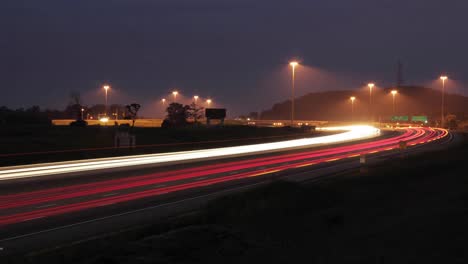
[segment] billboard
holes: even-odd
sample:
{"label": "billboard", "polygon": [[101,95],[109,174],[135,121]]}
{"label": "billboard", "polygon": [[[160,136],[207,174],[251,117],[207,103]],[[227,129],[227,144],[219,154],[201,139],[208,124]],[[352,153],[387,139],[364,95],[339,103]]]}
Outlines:
{"label": "billboard", "polygon": [[226,116],[226,109],[216,108],[206,108],[205,111],[205,115],[207,119],[224,119]]}

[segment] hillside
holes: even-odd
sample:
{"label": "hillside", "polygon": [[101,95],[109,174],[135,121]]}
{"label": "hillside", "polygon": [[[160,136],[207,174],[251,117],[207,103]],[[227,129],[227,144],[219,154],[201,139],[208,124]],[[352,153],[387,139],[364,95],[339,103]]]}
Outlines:
{"label": "hillside", "polygon": [[[296,119],[309,120],[330,120],[335,121],[351,120],[351,105],[350,96],[356,96],[355,107],[355,120],[366,120],[369,112],[369,89],[362,89],[354,91],[349,90],[312,93],[296,98]],[[433,119],[439,119],[441,112],[441,92],[433,89],[414,86],[405,86],[399,88],[395,99],[396,115],[426,115]],[[393,113],[391,88],[373,89],[373,107],[375,116],[384,119],[389,118]],[[455,114],[458,119],[462,120],[468,117],[468,97],[455,94],[446,94],[446,113]],[[290,119],[291,100],[275,104],[271,109],[262,112],[261,119]]]}

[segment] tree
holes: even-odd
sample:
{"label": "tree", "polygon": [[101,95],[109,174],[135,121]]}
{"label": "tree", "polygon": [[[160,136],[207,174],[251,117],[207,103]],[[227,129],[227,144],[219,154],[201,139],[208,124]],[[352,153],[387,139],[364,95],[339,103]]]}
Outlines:
{"label": "tree", "polygon": [[204,108],[199,106],[193,102],[193,103],[188,106],[187,115],[187,117],[193,119],[196,124],[200,118],[201,119],[203,116],[203,112]]}
{"label": "tree", "polygon": [[446,121],[446,127],[450,129],[457,129],[458,126],[457,121],[457,117],[455,115],[451,114],[447,115],[445,119]]}
{"label": "tree", "polygon": [[67,116],[73,119],[81,120],[81,111],[82,105],[81,96],[79,92],[71,92],[70,95],[70,101],[68,105],[65,110]]}
{"label": "tree", "polygon": [[[101,114],[105,113],[106,111],[106,106],[103,104],[97,104],[90,107],[89,108],[87,112],[88,113],[93,116],[97,117]],[[125,109],[127,108],[125,107],[124,107]]]}
{"label": "tree", "polygon": [[125,112],[126,108],[127,107],[119,104],[113,104],[109,106],[109,110],[112,117],[116,119],[119,119],[119,117],[123,116]]}
{"label": "tree", "polygon": [[257,120],[259,117],[259,113],[257,112],[250,112],[248,117],[254,120]]}
{"label": "tree", "polygon": [[131,119],[132,121],[132,128],[134,127],[135,121],[136,121],[138,112],[141,107],[141,105],[136,103],[133,103],[129,105],[126,105],[127,115],[128,119]]}
{"label": "tree", "polygon": [[73,91],[70,94],[70,100],[69,105],[81,105],[82,103],[81,96],[79,92]]}
{"label": "tree", "polygon": [[188,113],[190,106],[186,105],[185,106],[181,104],[177,103],[171,103],[167,108],[166,110],[167,114],[166,121],[167,119],[166,125],[168,122],[170,126],[176,126],[174,127],[180,126],[184,126],[187,124],[187,120],[189,113]]}
{"label": "tree", "polygon": [[76,120],[81,119],[81,104],[69,104],[64,111],[67,117],[67,118],[78,119]]}

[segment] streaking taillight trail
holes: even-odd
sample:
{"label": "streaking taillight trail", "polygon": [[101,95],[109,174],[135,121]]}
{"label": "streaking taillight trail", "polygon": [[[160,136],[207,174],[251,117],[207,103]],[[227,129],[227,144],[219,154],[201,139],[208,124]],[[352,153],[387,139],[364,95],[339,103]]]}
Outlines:
{"label": "streaking taillight trail", "polygon": [[178,162],[185,162],[213,158],[224,158],[233,156],[257,154],[307,147],[346,142],[375,137],[380,134],[380,130],[371,126],[366,126],[349,126],[337,127],[322,129],[329,131],[346,131],[346,132],[325,136],[283,141],[270,143],[256,144],[230,147],[207,149],[189,151],[155,154],[141,155],[96,159],[85,160],[66,162],[50,163],[10,167],[0,169],[0,180],[7,180],[30,177],[63,174],[77,172],[111,169],[143,165],[150,165]]}
{"label": "streaking taillight trail", "polygon": [[[44,217],[62,214],[112,204],[204,186],[251,177],[256,177],[290,169],[314,165],[325,162],[331,162],[342,159],[355,157],[359,155],[391,150],[397,148],[400,141],[406,141],[409,146],[430,142],[448,136],[447,130],[435,129],[412,128],[406,130],[400,135],[391,138],[324,149],[307,151],[293,154],[283,154],[260,158],[252,158],[247,160],[228,162],[220,164],[196,166],[192,168],[162,172],[139,176],[105,181],[54,188],[24,193],[0,196],[0,211],[15,208],[15,213],[7,213],[0,217],[0,225],[6,225]],[[125,192],[111,197],[96,196],[96,194],[112,192],[126,190]],[[52,202],[57,205],[49,208],[34,207],[32,211],[28,207]],[[85,201],[74,202],[69,199],[83,196]],[[150,189],[137,189],[146,186],[152,186]],[[159,188],[153,185],[160,184]]]}

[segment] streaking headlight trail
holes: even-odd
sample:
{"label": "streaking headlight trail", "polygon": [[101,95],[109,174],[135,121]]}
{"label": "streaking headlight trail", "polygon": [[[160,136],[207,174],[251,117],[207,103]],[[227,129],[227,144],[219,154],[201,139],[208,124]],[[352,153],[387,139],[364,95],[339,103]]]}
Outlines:
{"label": "streaking headlight trail", "polygon": [[316,130],[325,131],[345,131],[341,133],[325,136],[259,144],[198,150],[166,153],[104,158],[54,163],[48,163],[0,168],[0,180],[6,180],[31,177],[62,174],[98,170],[120,168],[143,165],[150,165],[180,162],[196,161],[205,159],[224,158],[235,156],[266,153],[271,152],[289,150],[297,148],[312,147],[327,144],[332,144],[365,139],[380,136],[380,130],[371,126],[361,125],[363,126],[352,126],[330,127],[319,128]]}

